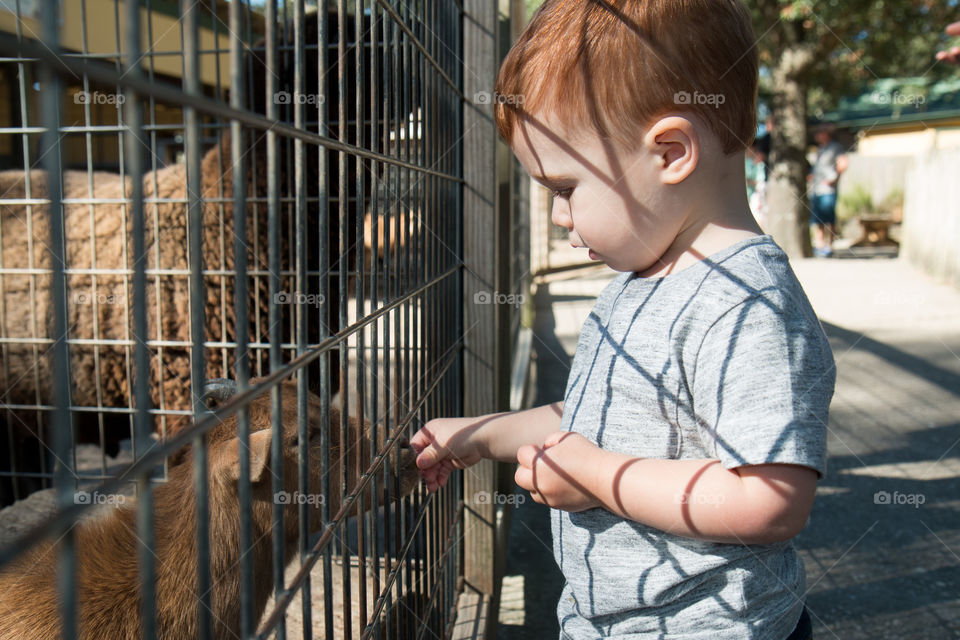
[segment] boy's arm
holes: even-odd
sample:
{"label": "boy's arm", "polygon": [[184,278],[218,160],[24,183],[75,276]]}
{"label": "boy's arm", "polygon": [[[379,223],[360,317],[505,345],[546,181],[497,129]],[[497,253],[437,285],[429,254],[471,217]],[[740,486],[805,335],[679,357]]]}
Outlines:
{"label": "boy's arm", "polygon": [[523,411],[492,414],[470,418],[444,418],[431,420],[412,437],[410,443],[418,452],[417,464],[427,482],[428,490],[432,491],[444,485],[450,473],[455,469],[466,468],[484,458],[516,463],[518,449],[524,445],[542,446],[545,437],[560,428],[563,403],[558,402]]}
{"label": "boy's arm", "polygon": [[718,460],[684,460],[644,459],[602,450],[578,434],[560,431],[547,437],[544,448],[523,447],[517,456],[521,465],[516,474],[517,483],[530,491],[536,501],[572,512],[599,506],[621,516],[676,535],[723,543],[764,544],[789,539],[802,529],[812,507],[818,474],[814,469],[798,465],[766,464],[724,469]]}

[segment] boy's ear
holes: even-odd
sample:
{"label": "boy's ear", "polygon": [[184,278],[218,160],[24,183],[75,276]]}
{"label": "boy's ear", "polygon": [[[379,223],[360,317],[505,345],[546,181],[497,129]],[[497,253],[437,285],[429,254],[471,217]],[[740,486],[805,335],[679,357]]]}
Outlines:
{"label": "boy's ear", "polygon": [[[257,483],[264,477],[270,453],[271,429],[266,429],[250,433],[249,441],[250,457],[250,477],[252,483]],[[230,479],[235,482],[240,479],[240,466],[239,462],[240,448],[240,439],[236,437],[231,445],[231,449],[235,454],[229,462],[228,466]]]}
{"label": "boy's ear", "polygon": [[686,118],[675,116],[670,116],[661,119],[654,124],[648,132],[646,138],[651,149],[659,158],[661,179],[664,184],[678,184],[691,175],[698,165],[700,152],[700,139],[692,122]]}

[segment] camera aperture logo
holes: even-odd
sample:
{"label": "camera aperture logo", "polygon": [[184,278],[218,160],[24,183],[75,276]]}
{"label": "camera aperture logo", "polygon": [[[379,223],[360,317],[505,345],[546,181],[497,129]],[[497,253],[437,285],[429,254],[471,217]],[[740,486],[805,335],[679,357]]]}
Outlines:
{"label": "camera aperture logo", "polygon": [[916,494],[908,494],[895,491],[891,493],[883,490],[879,490],[874,495],[874,504],[881,505],[913,506],[914,508],[918,508],[926,502],[925,494],[918,493]]}
{"label": "camera aperture logo", "polygon": [[474,304],[484,305],[491,304],[507,304],[519,307],[523,305],[525,301],[525,294],[504,294],[496,291],[492,292],[484,291],[479,291],[474,294],[473,299]]}
{"label": "camera aperture logo", "polygon": [[81,490],[74,492],[74,504],[83,505],[102,505],[106,504],[113,505],[119,505],[124,504],[126,500],[126,496],[119,494],[105,494],[98,491],[91,492]]}
{"label": "camera aperture logo", "polygon": [[513,493],[507,494],[496,492],[491,493],[486,491],[480,491],[474,494],[474,503],[479,505],[484,504],[509,505],[515,505],[519,506],[525,502],[526,496],[522,494],[517,494]]}
{"label": "camera aperture logo", "polygon": [[296,505],[305,504],[315,506],[319,506],[325,503],[323,494],[308,494],[297,491],[291,492],[281,491],[274,494],[274,500],[275,504],[286,505]]}

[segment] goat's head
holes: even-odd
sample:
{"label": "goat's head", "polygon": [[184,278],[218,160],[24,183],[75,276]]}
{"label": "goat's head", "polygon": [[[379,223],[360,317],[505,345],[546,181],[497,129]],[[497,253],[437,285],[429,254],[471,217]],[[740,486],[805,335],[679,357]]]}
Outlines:
{"label": "goat's head", "polygon": [[[303,502],[311,506],[311,530],[322,527],[323,486],[329,487],[327,501],[329,517],[337,513],[345,496],[356,489],[361,474],[366,471],[385,439],[381,432],[373,443],[370,425],[367,421],[362,425],[351,415],[346,422],[346,441],[342,442],[341,412],[333,407],[329,407],[329,423],[321,422],[323,403],[317,395],[307,392],[307,418],[309,474],[309,493],[305,497],[298,489],[299,423],[297,387],[296,382],[288,381],[280,384],[283,470],[283,493],[274,495],[274,474],[271,455],[272,427],[270,394],[262,394],[251,402],[248,410],[250,429],[250,473],[253,499],[262,506],[275,501],[287,505],[287,523],[292,524],[298,521],[298,505]],[[399,438],[390,446],[389,455],[363,493],[364,508],[382,504],[388,495],[391,501],[410,493],[420,480],[415,462],[416,454],[405,438]],[[211,480],[233,491],[237,490],[240,475],[238,421],[234,415],[208,433]],[[223,402],[236,392],[236,383],[228,380],[213,380],[206,385],[204,396],[216,402]],[[383,487],[383,466],[388,470],[389,487]],[[329,457],[324,455],[324,436],[328,437]],[[288,526],[288,532],[295,536],[297,528]],[[376,500],[372,491],[376,483]]]}

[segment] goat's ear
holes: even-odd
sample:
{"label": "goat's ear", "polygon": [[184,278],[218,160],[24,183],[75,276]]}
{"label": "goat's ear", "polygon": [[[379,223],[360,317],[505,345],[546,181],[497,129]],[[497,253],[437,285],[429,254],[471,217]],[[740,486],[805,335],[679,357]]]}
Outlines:
{"label": "goat's ear", "polygon": [[[270,453],[271,429],[252,432],[249,437],[250,461],[250,474],[251,482],[255,483],[260,481],[264,475]],[[236,447],[233,449],[237,455],[230,461],[229,468],[231,480],[236,481],[240,479],[239,449],[241,440],[235,439]]]}

